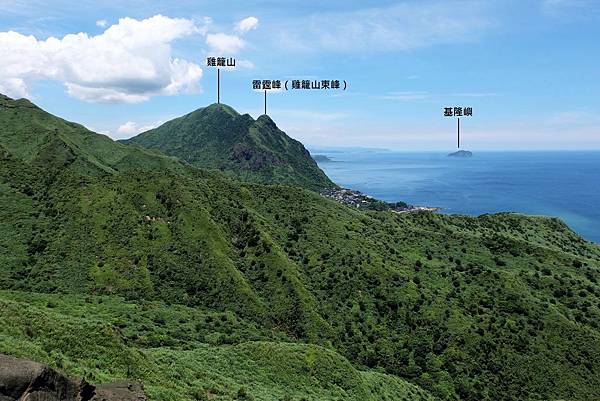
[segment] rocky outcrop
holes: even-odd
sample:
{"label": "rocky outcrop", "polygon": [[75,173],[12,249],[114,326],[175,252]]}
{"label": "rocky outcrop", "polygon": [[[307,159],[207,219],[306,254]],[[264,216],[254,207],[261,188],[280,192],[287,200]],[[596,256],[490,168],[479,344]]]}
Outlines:
{"label": "rocky outcrop", "polygon": [[245,169],[252,171],[258,171],[273,166],[285,164],[282,160],[272,153],[267,151],[262,151],[245,144],[235,144],[232,150],[230,160],[243,165]]}
{"label": "rocky outcrop", "polygon": [[79,380],[69,378],[55,370],[39,363],[0,354],[0,401],[146,401],[141,383],[131,382],[122,382],[95,386],[88,383],[83,379]]}

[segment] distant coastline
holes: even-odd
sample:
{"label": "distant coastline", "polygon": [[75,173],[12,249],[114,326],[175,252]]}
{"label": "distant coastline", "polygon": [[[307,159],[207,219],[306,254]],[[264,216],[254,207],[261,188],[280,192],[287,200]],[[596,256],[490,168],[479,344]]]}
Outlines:
{"label": "distant coastline", "polygon": [[333,162],[334,160],[325,155],[319,154],[315,154],[317,155],[313,155],[312,157],[315,162]]}

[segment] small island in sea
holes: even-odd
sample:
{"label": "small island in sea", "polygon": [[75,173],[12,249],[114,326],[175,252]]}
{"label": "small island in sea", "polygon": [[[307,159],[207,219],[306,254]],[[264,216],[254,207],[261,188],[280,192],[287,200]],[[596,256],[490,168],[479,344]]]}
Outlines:
{"label": "small island in sea", "polygon": [[312,156],[313,160],[319,163],[320,162],[332,162],[333,160],[327,156],[326,155],[322,155],[318,154]]}
{"label": "small island in sea", "polygon": [[472,152],[464,150],[461,150],[448,154],[448,157],[452,157],[469,158],[473,156]]}

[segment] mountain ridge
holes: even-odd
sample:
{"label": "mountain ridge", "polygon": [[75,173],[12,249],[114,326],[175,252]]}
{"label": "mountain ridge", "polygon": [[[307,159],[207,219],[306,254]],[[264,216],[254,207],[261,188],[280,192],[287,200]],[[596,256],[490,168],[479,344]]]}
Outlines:
{"label": "mountain ridge", "polygon": [[307,149],[298,141],[291,138],[278,128],[274,121],[268,115],[261,115],[255,121],[249,114],[240,114],[231,107],[223,104],[213,104],[169,121],[158,127],[121,142],[129,144],[135,143],[150,149],[157,149],[169,155],[176,156],[197,167],[213,169],[217,169],[235,178],[246,181],[272,184],[276,183],[299,186],[313,190],[336,187],[312,159]]}
{"label": "mountain ridge", "polygon": [[55,168],[81,169],[94,174],[111,174],[122,168],[139,167],[182,171],[186,168],[177,159],[138,147],[129,147],[114,141],[107,136],[90,131],[81,124],[70,122],[50,114],[25,99],[13,100],[6,96],[0,96],[0,107],[5,109],[0,116],[0,140],[4,149],[27,162],[42,164],[53,162]]}

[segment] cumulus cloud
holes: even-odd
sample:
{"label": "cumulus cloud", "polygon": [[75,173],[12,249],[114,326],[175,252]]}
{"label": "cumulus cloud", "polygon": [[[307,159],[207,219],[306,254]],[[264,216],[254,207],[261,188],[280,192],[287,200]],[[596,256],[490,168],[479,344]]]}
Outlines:
{"label": "cumulus cloud", "polygon": [[238,53],[245,45],[245,41],[238,37],[239,36],[224,34],[226,33],[214,33],[216,34],[209,33],[206,37],[206,42],[209,46],[212,51],[219,55],[230,55]]}
{"label": "cumulus cloud", "polygon": [[163,123],[163,121],[158,121],[150,124],[139,126],[138,123],[132,121],[128,121],[117,128],[116,133],[113,137],[116,139],[124,139],[129,138],[138,134],[149,130],[157,127]]}
{"label": "cumulus cloud", "polygon": [[[258,20],[256,17],[250,16],[236,23],[234,27],[234,34],[229,34],[221,32],[217,33],[208,33],[206,36],[206,43],[213,54],[219,56],[225,56],[237,54],[239,52],[245,47],[246,42],[240,37],[249,31],[257,28],[258,24]],[[241,66],[244,68],[253,68],[253,64],[249,60],[244,60],[245,65]]]}
{"label": "cumulus cloud", "polygon": [[11,77],[0,80],[0,93],[6,94],[15,98],[26,97],[28,94],[26,85],[23,79],[19,78],[9,78]]}
{"label": "cumulus cloud", "polygon": [[[246,43],[240,36],[252,30],[257,28],[258,24],[258,20],[256,17],[250,16],[236,23],[234,29],[235,33],[240,35],[222,33],[209,33],[206,37],[206,41],[211,51],[219,55],[232,55],[237,53],[245,47]],[[246,62],[245,68],[251,68],[251,62]]]}
{"label": "cumulus cloud", "polygon": [[137,124],[135,122],[129,121],[119,126],[117,130],[117,134],[121,136],[131,136],[137,134],[138,132]]}
{"label": "cumulus cloud", "polygon": [[99,35],[90,37],[87,33],[69,34],[61,38],[52,37],[42,40],[11,31],[0,33],[0,90],[15,98],[27,96],[30,83],[41,78],[62,81],[71,96],[90,102],[142,102],[155,95],[171,95],[182,92],[198,91],[202,70],[196,63],[172,57],[171,43],[178,39],[198,33],[199,29],[192,20],[157,15],[143,20],[123,18]]}
{"label": "cumulus cloud", "polygon": [[258,25],[258,19],[255,17],[251,16],[239,21],[236,25],[235,30],[241,33],[245,33],[256,28]]}
{"label": "cumulus cloud", "polygon": [[99,27],[104,28],[108,25],[108,22],[105,20],[104,19],[96,21],[96,25]]}

